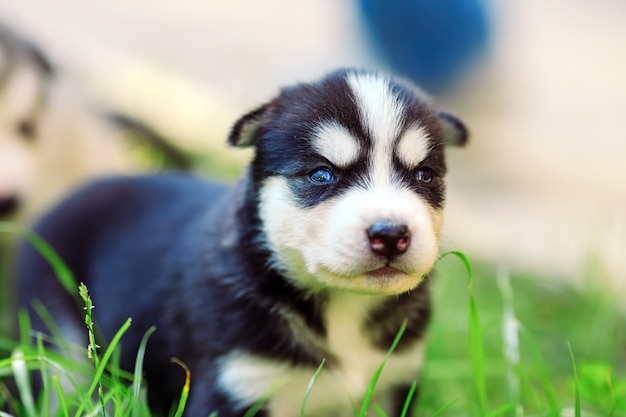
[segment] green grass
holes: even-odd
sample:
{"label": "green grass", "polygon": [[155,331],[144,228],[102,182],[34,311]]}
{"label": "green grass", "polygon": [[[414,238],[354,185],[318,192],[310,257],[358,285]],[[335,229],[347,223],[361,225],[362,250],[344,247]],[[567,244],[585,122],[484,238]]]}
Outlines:
{"label": "green grass", "polygon": [[[574,416],[578,408],[586,416],[626,416],[626,337],[624,317],[619,310],[619,299],[600,289],[602,277],[591,272],[587,281],[595,283],[576,288],[539,275],[516,274],[512,276],[491,266],[478,265],[473,272],[470,292],[461,277],[467,272],[463,263],[446,258],[439,266],[433,293],[435,306],[425,367],[423,372],[420,403],[421,415],[433,415],[440,407],[452,400],[458,400],[443,414],[476,416],[489,415],[520,416],[557,416],[565,410]],[[574,357],[577,375],[571,367]]]}
{"label": "green grass", "polygon": [[[626,416],[626,334],[618,297],[602,289],[602,274],[594,270],[587,271],[587,284],[575,287],[539,274],[511,273],[502,268],[471,262],[460,253],[439,260],[433,284],[434,315],[429,331],[429,340],[425,364],[420,380],[417,412],[418,416],[600,416],[615,417]],[[69,417],[87,415],[134,417],[150,416],[145,400],[145,387],[140,379],[142,362],[151,332],[147,333],[137,355],[137,366],[132,374],[118,369],[119,343],[131,323],[127,322],[107,347],[99,350],[87,320],[85,332],[90,338],[89,347],[63,346],[72,355],[63,355],[43,347],[42,339],[30,341],[28,319],[21,319],[21,341],[0,336],[0,381],[18,384],[19,398],[11,398],[5,386],[0,382],[0,409],[9,408],[13,416],[48,416],[47,399],[59,398],[56,415]],[[355,416],[385,416],[368,392],[362,403],[355,405]],[[34,398],[25,369],[43,369],[41,398]],[[67,286],[75,282],[63,265],[38,241]],[[181,401],[171,415],[179,417],[185,406],[190,380],[185,364],[178,362],[187,374],[187,383],[181,389]],[[303,394],[302,411],[306,409],[308,395],[323,367],[323,362],[311,376],[311,384]],[[81,292],[87,313],[91,312],[90,300],[85,288]],[[370,391],[374,390],[379,371],[372,376]],[[406,407],[401,417],[410,415]]]}

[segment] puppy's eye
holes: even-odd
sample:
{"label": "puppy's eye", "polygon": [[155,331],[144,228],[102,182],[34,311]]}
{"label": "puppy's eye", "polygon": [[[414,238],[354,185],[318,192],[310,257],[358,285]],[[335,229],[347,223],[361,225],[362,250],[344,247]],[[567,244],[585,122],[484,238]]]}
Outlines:
{"label": "puppy's eye", "polygon": [[425,183],[430,183],[433,179],[434,174],[433,173],[432,169],[424,167],[418,169],[415,174],[415,178],[419,181]]}
{"label": "puppy's eye", "polygon": [[18,134],[26,139],[31,140],[35,138],[37,132],[36,126],[34,122],[30,120],[23,120],[16,126],[16,130]]}
{"label": "puppy's eye", "polygon": [[333,182],[335,178],[333,174],[329,169],[325,168],[319,168],[310,173],[309,176],[310,179],[313,183],[322,185],[327,184]]}

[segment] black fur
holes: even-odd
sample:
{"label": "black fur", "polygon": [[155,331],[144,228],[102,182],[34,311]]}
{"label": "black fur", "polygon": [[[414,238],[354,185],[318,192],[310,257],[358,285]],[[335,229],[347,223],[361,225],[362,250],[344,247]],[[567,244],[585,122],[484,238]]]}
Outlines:
{"label": "black fur", "polygon": [[[358,119],[358,109],[341,73],[335,73],[320,82],[287,89],[275,100],[242,118],[234,127],[228,142],[240,146],[255,145],[256,157],[240,182],[230,189],[181,174],[174,174],[101,180],[76,193],[45,216],[34,229],[55,248],[81,282],[85,282],[94,300],[96,321],[105,337],[109,339],[128,317],[134,318],[131,329],[123,339],[121,365],[131,370],[141,337],[151,325],[158,326],[149,343],[145,360],[150,404],[165,413],[180,394],[184,373],[168,360],[177,356],[191,368],[193,382],[186,416],[205,416],[216,410],[220,417],[239,417],[246,411],[216,385],[216,359],[236,349],[264,357],[286,360],[293,365],[309,365],[313,371],[325,357],[329,368],[340,366],[329,351],[302,342],[294,333],[282,310],[300,318],[320,341],[327,335],[324,313],[329,297],[324,291],[312,293],[295,285],[273,262],[273,257],[265,242],[258,210],[259,192],[267,176],[287,176],[305,208],[346,190],[307,191],[313,186],[302,183],[311,168],[323,163],[307,141],[314,122],[329,119],[339,121],[364,142],[371,141]],[[410,321],[398,351],[422,338],[430,313],[426,283],[407,293],[392,297],[372,312],[360,326],[382,353],[387,350],[405,317]],[[72,296],[63,291],[46,263],[30,245],[23,245],[19,259],[19,303],[27,307],[33,299],[40,299],[64,326],[71,322],[80,329],[83,320]],[[436,114],[407,92],[412,114],[431,127],[435,148],[443,145]],[[358,181],[364,167],[361,162],[342,171],[352,184]],[[446,167],[438,150],[428,162],[443,173]],[[430,197],[434,190],[415,190],[437,205],[440,197]],[[46,331],[42,321],[33,320],[34,330]],[[271,417],[265,409],[256,415]]]}
{"label": "black fur", "polygon": [[[363,182],[367,168],[367,157],[358,159],[352,166],[339,170],[317,153],[309,143],[313,130],[323,121],[333,121],[343,126],[364,144],[368,151],[372,145],[372,138],[360,119],[357,102],[345,78],[348,71],[343,70],[334,73],[318,82],[284,89],[278,98],[243,117],[235,126],[229,140],[231,144],[242,146],[255,145],[256,157],[253,162],[254,178],[259,180],[272,175],[280,175],[293,179],[290,184],[298,196],[302,207],[311,207],[328,198],[344,192],[346,183],[350,188]],[[402,173],[402,178],[436,208],[442,208],[445,190],[443,180],[446,170],[443,149],[445,144],[460,145],[467,141],[467,131],[461,122],[449,113],[433,111],[427,98],[413,87],[403,82],[390,80],[391,88],[405,104],[405,114],[402,131],[417,122],[426,129],[431,139],[432,149],[427,160],[422,165],[432,169],[436,175],[435,180],[427,186],[414,183],[414,172],[401,164],[398,158],[394,158],[397,170]],[[345,181],[338,181],[331,187],[311,187],[307,177],[312,170],[325,165],[332,168],[335,174],[342,177]]]}

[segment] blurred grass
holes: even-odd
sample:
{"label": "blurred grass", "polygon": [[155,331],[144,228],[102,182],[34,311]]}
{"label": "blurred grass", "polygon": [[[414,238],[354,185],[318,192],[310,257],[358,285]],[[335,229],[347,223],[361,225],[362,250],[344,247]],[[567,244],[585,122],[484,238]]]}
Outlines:
{"label": "blurred grass", "polygon": [[[500,415],[510,416],[529,415],[537,416],[564,415],[563,410],[574,410],[576,401],[575,382],[568,342],[576,361],[582,408],[585,416],[626,416],[626,334],[619,296],[602,287],[603,278],[590,270],[586,285],[575,287],[550,277],[525,273],[512,274],[510,281],[511,290],[515,297],[512,305],[508,306],[499,285],[497,268],[490,265],[474,265],[472,291],[480,318],[483,353],[482,359],[486,390],[486,412],[482,411],[482,400],[476,400],[476,374],[471,364],[472,352],[468,324],[471,307],[463,276],[466,268],[459,262],[448,260],[438,265],[433,292],[435,307],[421,389],[420,405],[424,415],[432,415],[437,409],[453,400],[458,400],[444,415],[487,415],[501,407],[511,407]],[[514,313],[514,324],[519,327],[518,363],[512,363],[506,352],[506,333],[512,323],[505,312],[510,307]],[[517,400],[510,392],[517,387]],[[512,366],[514,371],[512,380],[508,370]]]}
{"label": "blurred grass", "polygon": [[[420,382],[417,412],[419,416],[606,416],[615,417],[626,416],[626,342],[625,321],[619,295],[603,287],[602,270],[589,269],[584,283],[576,287],[537,273],[509,273],[498,267],[472,262],[471,276],[467,259],[447,256],[438,263],[433,280],[434,316],[430,327],[427,355]],[[113,416],[149,416],[145,402],[145,387],[138,378],[145,349],[150,349],[149,343],[140,349],[135,377],[116,368],[115,345],[107,353],[106,373],[103,366],[96,366],[44,349],[41,342],[17,341],[17,337],[0,335],[0,410],[10,402],[19,416],[46,415],[42,402],[11,400],[5,387],[22,368],[45,368],[49,379],[43,384],[46,398],[63,392],[62,411],[79,407],[102,416],[103,403],[111,405]],[[76,392],[67,394],[59,380],[71,380]],[[101,396],[94,396],[95,383],[103,385]],[[21,335],[28,333],[28,321],[22,321]],[[74,374],[82,375],[89,384],[82,386]],[[86,347],[79,347],[82,356],[87,357]],[[28,398],[28,388],[22,388],[24,399]],[[373,404],[376,415],[383,413]],[[14,314],[4,309],[3,316]]]}

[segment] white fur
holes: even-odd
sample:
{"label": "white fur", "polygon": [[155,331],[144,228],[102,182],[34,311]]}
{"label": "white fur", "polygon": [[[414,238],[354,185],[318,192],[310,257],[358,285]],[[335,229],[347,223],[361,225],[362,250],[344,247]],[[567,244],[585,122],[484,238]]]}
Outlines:
{"label": "white fur", "polygon": [[[400,293],[415,287],[434,264],[438,251],[438,240],[440,225],[440,213],[434,210],[420,197],[410,190],[393,186],[368,189],[356,187],[336,198],[325,201],[312,208],[302,208],[297,205],[285,178],[272,176],[261,189],[260,212],[266,236],[279,265],[283,265],[300,285],[312,289],[327,286],[365,292],[392,294]],[[407,225],[412,234],[412,241],[406,253],[396,258],[391,265],[402,272],[393,277],[373,278],[367,273],[385,266],[385,260],[375,256],[370,249],[366,231],[373,222],[382,218],[400,221]]]}
{"label": "white fur", "polygon": [[[287,178],[278,175],[266,179],[260,190],[259,212],[264,233],[275,265],[283,269],[295,284],[313,292],[318,290],[331,291],[324,315],[328,338],[309,343],[317,338],[299,319],[283,312],[301,342],[327,350],[336,361],[323,369],[312,390],[306,406],[306,415],[322,415],[330,417],[346,417],[354,415],[354,407],[359,407],[373,374],[382,362],[385,352],[373,347],[365,336],[363,327],[367,316],[387,295],[406,292],[417,286],[436,261],[442,213],[394,177],[393,162],[394,149],[406,166],[415,167],[429,154],[428,137],[423,128],[415,125],[402,134],[404,111],[402,101],[390,90],[387,79],[378,76],[350,74],[348,82],[357,99],[361,122],[371,138],[372,148],[369,157],[366,184],[356,184],[344,192],[311,207],[301,208]],[[291,366],[285,361],[258,357],[242,351],[235,351],[220,359],[219,385],[244,407],[264,398],[269,398],[267,405],[270,415],[277,417],[292,417],[300,414],[301,401],[315,370],[313,366]],[[362,156],[361,143],[344,128],[333,122],[322,125],[315,133],[312,146],[322,155],[339,167],[348,166]],[[367,230],[372,224],[382,220],[389,220],[407,225],[411,234],[411,243],[405,253],[389,261],[371,251]],[[410,383],[417,378],[423,359],[423,346],[421,342],[406,351],[390,356],[375,391],[382,395],[389,387]],[[376,273],[386,266],[392,266],[397,272],[386,269]]]}
{"label": "white fur", "polygon": [[[0,197],[17,196],[22,204],[14,216],[21,220],[32,218],[74,187],[89,179],[106,174],[128,171],[132,164],[132,158],[127,155],[121,132],[110,125],[66,83],[61,79],[52,80],[52,84],[47,85],[39,73],[26,61],[19,60],[0,91]],[[18,132],[18,126],[25,120],[34,120],[36,126],[37,136],[31,139],[22,137]],[[47,98],[40,112],[35,111],[36,103],[43,89],[47,89]]]}
{"label": "white fur", "polygon": [[[372,143],[366,187],[353,186],[349,191],[310,208],[300,208],[285,177],[270,177],[261,189],[259,210],[267,240],[276,258],[276,264],[287,270],[286,274],[308,289],[331,287],[371,293],[395,294],[407,291],[418,285],[423,277],[432,267],[437,257],[441,218],[441,213],[433,208],[422,198],[395,179],[392,162],[394,146],[398,146],[397,152],[407,165],[416,167],[429,153],[427,136],[422,127],[413,126],[399,138],[403,124],[403,103],[390,89],[387,79],[379,76],[350,74],[347,80],[357,98],[361,120],[370,134]],[[407,225],[412,237],[407,252],[393,259],[391,264],[371,251],[366,231],[374,222],[388,220]],[[353,136],[332,124],[330,128],[322,128],[313,142],[318,150],[330,160],[344,162],[358,156]],[[397,270],[381,277],[370,274],[390,265]]]}
{"label": "white fur", "polygon": [[[305,408],[305,416],[349,417],[354,415],[352,406],[360,407],[360,403],[368,387],[373,374],[383,361],[385,352],[373,348],[363,335],[361,326],[367,312],[381,299],[377,296],[367,296],[342,292],[332,294],[326,315],[328,336],[326,347],[338,361],[336,366],[326,365],[314,385]],[[271,396],[267,405],[272,417],[291,417],[300,415],[301,402],[307,387],[315,371],[315,367],[292,367],[285,361],[263,358],[240,351],[235,351],[220,360],[219,367],[220,371],[219,384],[244,407],[261,399]],[[413,348],[392,356],[387,362],[376,387],[375,396],[400,383],[408,384],[417,378],[423,359],[423,343],[418,343]],[[301,332],[308,332],[304,326]],[[382,403],[383,407],[389,404]]]}
{"label": "white fur", "polygon": [[355,162],[359,155],[360,147],[358,140],[344,127],[336,122],[326,122],[319,125],[315,131],[312,143],[317,152],[323,156],[336,166],[341,168],[346,167]]}
{"label": "white fur", "polygon": [[390,183],[392,173],[391,166],[391,152],[394,142],[400,133],[403,118],[404,106],[401,100],[390,90],[388,78],[379,75],[369,74],[349,74],[347,80],[357,99],[362,123],[371,136],[374,145],[371,160],[372,174],[370,178],[373,186],[386,186]]}
{"label": "white fur", "polygon": [[397,146],[397,154],[402,163],[411,168],[416,168],[426,157],[430,149],[429,142],[429,135],[423,127],[419,126],[411,126],[401,136]]}
{"label": "white fur", "polygon": [[36,98],[39,91],[43,87],[38,73],[32,68],[24,67],[1,86],[0,95],[0,197],[8,198],[14,196],[22,198],[33,188],[35,178],[35,162],[33,156],[33,145],[19,137],[17,130],[19,123],[32,116],[36,103]]}

